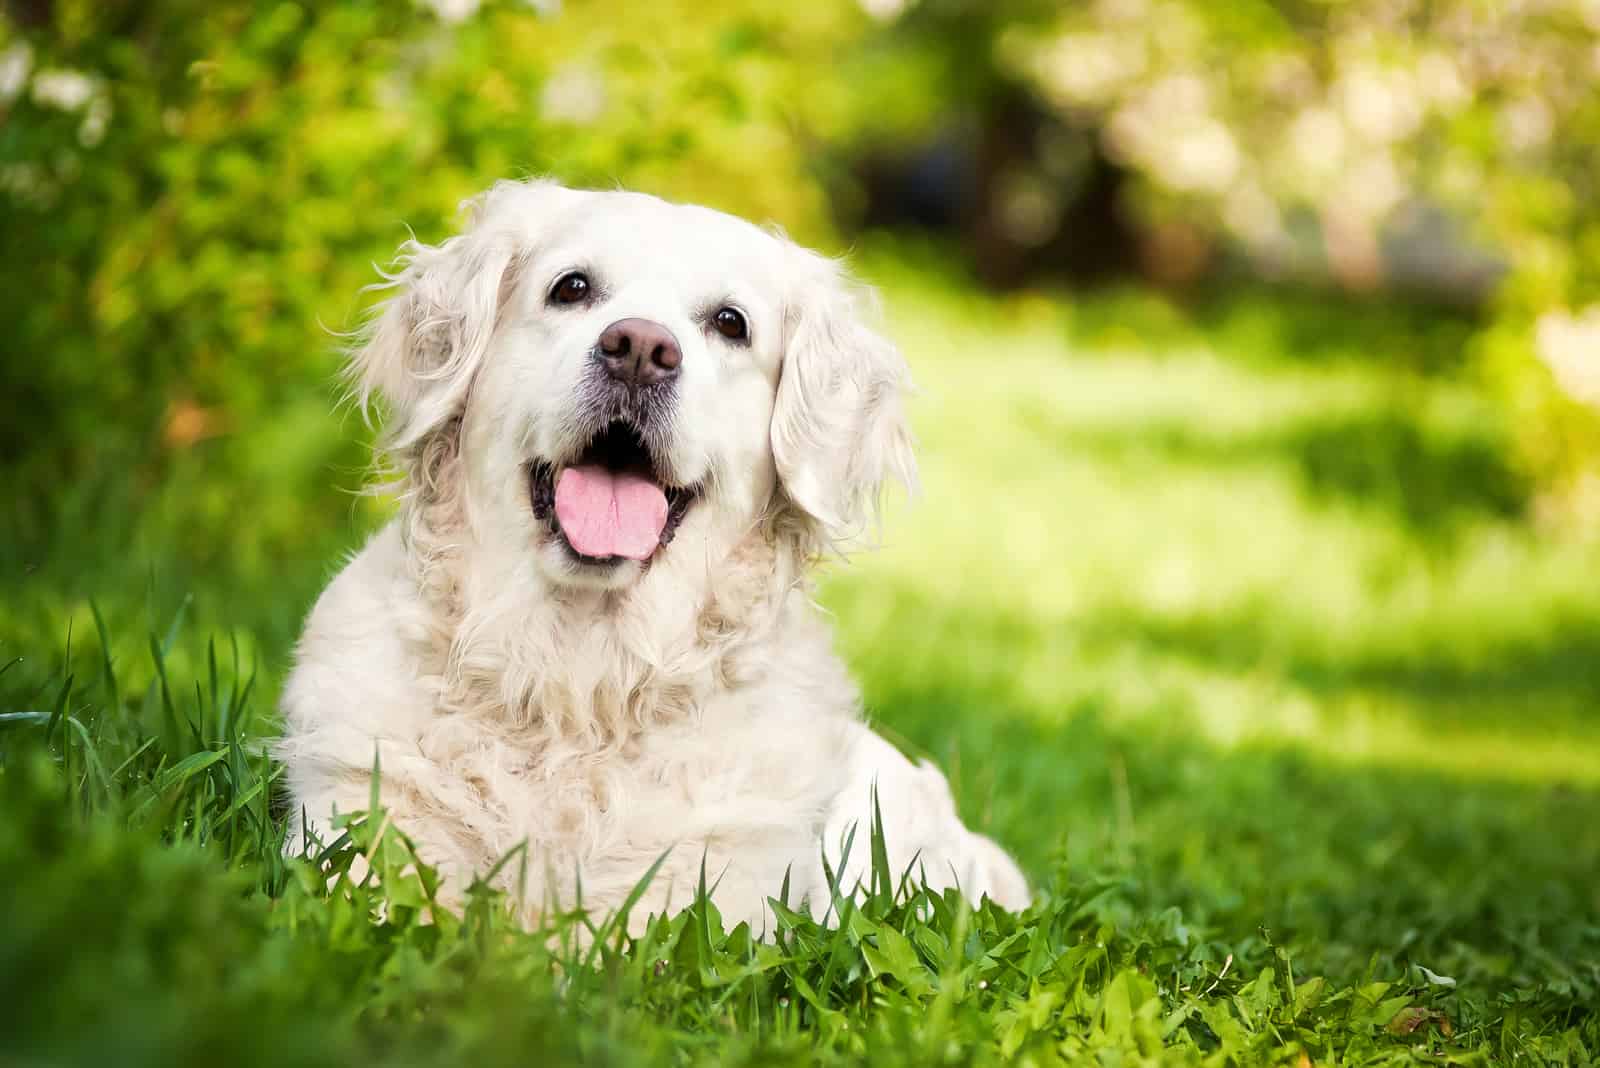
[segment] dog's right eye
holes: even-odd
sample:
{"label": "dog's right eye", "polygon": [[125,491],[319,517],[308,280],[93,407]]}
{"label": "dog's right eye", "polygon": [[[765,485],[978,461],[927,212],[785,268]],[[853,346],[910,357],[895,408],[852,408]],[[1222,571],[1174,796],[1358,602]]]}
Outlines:
{"label": "dog's right eye", "polygon": [[559,278],[551,289],[549,299],[551,303],[566,305],[575,304],[587,300],[593,290],[588,277],[581,272],[571,272]]}

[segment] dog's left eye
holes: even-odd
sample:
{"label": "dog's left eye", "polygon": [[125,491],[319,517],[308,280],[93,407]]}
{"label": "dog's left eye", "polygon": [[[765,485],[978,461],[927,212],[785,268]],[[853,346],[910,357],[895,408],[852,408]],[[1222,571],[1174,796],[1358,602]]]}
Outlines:
{"label": "dog's left eye", "polygon": [[747,340],[749,336],[748,324],[744,315],[736,309],[729,307],[723,307],[715,313],[712,319],[712,324],[721,335],[731,340],[740,341]]}

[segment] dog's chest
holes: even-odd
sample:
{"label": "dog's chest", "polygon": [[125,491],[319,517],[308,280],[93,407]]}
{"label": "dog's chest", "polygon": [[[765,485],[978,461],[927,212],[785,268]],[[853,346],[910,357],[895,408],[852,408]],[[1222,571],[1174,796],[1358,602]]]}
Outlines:
{"label": "dog's chest", "polygon": [[678,843],[787,831],[809,839],[841,784],[845,737],[828,716],[799,729],[793,708],[763,708],[760,693],[709,704],[679,722],[633,731],[617,740],[565,734],[546,721],[515,729],[501,722],[451,720],[438,725],[419,741],[419,748],[443,773],[464,783],[482,808],[474,830],[486,855],[500,854],[525,841],[542,856],[571,858],[587,871],[613,857],[624,866]]}

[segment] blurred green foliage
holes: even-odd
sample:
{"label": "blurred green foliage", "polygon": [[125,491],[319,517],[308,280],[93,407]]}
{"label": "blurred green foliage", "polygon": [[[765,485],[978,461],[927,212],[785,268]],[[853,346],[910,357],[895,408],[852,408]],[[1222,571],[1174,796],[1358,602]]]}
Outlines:
{"label": "blurred green foliage", "polygon": [[[1555,499],[1600,508],[1592,466],[1600,447],[1595,358],[1550,351],[1561,323],[1590,323],[1570,347],[1595,349],[1600,329],[1580,314],[1600,297],[1600,215],[1593,209],[1600,106],[1585,88],[1600,53],[1600,30],[1590,5],[1570,0],[1511,5],[1374,0],[1342,5],[1113,0],[1063,6],[1027,0],[831,0],[805,5],[579,0],[563,8],[503,0],[357,0],[341,4],[45,1],[0,15],[0,229],[7,241],[0,291],[17,295],[0,365],[0,466],[20,491],[10,539],[45,545],[59,524],[92,525],[105,514],[164,514],[197,565],[244,506],[258,531],[259,566],[323,546],[281,506],[318,489],[293,472],[361,465],[361,451],[322,421],[336,338],[360,313],[358,293],[411,227],[428,239],[447,232],[457,203],[499,176],[546,172],[579,184],[624,184],[782,223],[800,239],[837,247],[833,218],[859,199],[850,159],[956,127],[977,138],[995,100],[1019,91],[1136,176],[1123,206],[1155,231],[1173,225],[1241,250],[1259,272],[1297,274],[1311,259],[1351,285],[1381,285],[1384,237],[1409,215],[1436,206],[1505,266],[1469,362],[1518,416],[1511,444],[1521,474]],[[983,190],[1024,221],[1073,196],[1077,150],[1041,142],[1028,166]],[[1497,269],[1447,243],[1429,268],[1439,280],[1479,292]],[[96,484],[105,506],[67,517],[48,491],[65,480]],[[231,471],[257,488],[246,503],[203,488],[195,470]],[[284,429],[279,441],[246,443],[238,432],[271,411]]]}
{"label": "blurred green foliage", "polygon": [[[447,21],[406,0],[319,4],[228,2],[99,3],[44,4],[48,25],[5,24],[2,51],[20,76],[0,105],[0,230],[6,242],[0,281],[12,312],[0,362],[0,463],[15,496],[0,541],[32,550],[27,565],[43,566],[62,527],[125,546],[142,531],[199,571],[222,566],[256,572],[332,551],[324,528],[306,525],[300,503],[326,494],[329,466],[354,474],[367,460],[358,435],[329,421],[338,332],[357,321],[359,293],[411,229],[435,241],[452,226],[456,205],[497,177],[541,172],[602,186],[618,182],[786,223],[800,238],[825,239],[829,226],[798,123],[815,96],[806,71],[824,68],[834,42],[863,16],[843,2],[778,13],[765,4],[581,3],[560,19],[521,3],[494,4],[463,21]],[[65,483],[77,487],[78,511],[56,491]],[[229,535],[243,520],[251,537]]]}
{"label": "blurred green foliage", "polygon": [[[1152,244],[1154,257],[1172,259],[1196,244],[1220,242],[1243,253],[1252,270],[1274,277],[1330,276],[1347,287],[1367,291],[1406,281],[1486,304],[1488,324],[1473,343],[1471,367],[1517,416],[1512,456],[1551,506],[1588,525],[1600,517],[1600,417],[1600,242],[1600,97],[1590,90],[1600,73],[1600,10],[1587,1],[1359,0],[1347,3],[1183,0],[1100,0],[1062,5],[1023,0],[885,0],[903,27],[891,40],[907,63],[942,41],[952,81],[922,81],[923,127],[937,125],[950,107],[983,108],[985,96],[1016,88],[1059,121],[1025,162],[994,180],[1022,230],[1046,226],[1071,196],[1083,151],[1062,132],[1079,131],[1134,178],[1123,205],[1169,242]],[[1565,347],[1552,341],[1576,316],[1582,324]]]}

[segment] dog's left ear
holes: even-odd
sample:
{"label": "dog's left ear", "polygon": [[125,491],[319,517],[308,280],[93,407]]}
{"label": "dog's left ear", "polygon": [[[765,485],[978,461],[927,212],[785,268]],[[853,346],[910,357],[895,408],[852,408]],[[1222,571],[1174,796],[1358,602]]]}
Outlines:
{"label": "dog's left ear", "polygon": [[782,497],[804,519],[814,551],[830,548],[842,551],[864,534],[877,516],[882,490],[892,480],[914,493],[917,479],[912,437],[903,412],[902,396],[910,388],[907,366],[896,348],[864,320],[873,303],[870,290],[851,281],[838,265],[815,254],[796,249],[803,281],[789,302],[788,332],[770,435]]}

